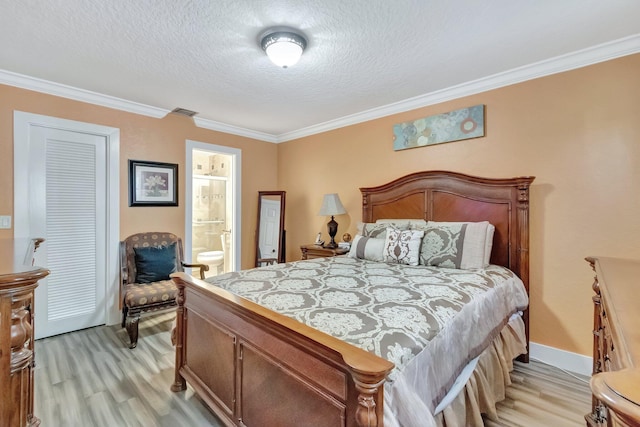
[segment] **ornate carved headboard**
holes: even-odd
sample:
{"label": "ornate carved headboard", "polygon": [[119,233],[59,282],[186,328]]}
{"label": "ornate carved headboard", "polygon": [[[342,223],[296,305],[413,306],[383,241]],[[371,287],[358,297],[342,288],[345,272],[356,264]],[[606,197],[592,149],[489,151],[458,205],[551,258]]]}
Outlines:
{"label": "ornate carved headboard", "polygon": [[453,172],[441,171],[427,171],[410,174],[378,187],[360,188],[363,196],[363,222],[370,222],[386,218],[417,218],[435,221],[488,221],[496,227],[491,258],[491,263],[504,266],[515,272],[528,286],[529,204],[529,186],[535,177],[520,177],[505,179],[481,178]]}

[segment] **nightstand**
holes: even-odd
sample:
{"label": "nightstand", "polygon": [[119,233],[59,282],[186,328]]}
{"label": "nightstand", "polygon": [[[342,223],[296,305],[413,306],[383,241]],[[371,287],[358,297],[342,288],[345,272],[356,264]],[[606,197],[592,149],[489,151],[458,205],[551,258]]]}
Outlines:
{"label": "nightstand", "polygon": [[339,255],[343,255],[349,252],[349,249],[339,248],[335,248],[333,249],[313,244],[299,246],[302,253],[302,260],[324,257],[331,257]]}

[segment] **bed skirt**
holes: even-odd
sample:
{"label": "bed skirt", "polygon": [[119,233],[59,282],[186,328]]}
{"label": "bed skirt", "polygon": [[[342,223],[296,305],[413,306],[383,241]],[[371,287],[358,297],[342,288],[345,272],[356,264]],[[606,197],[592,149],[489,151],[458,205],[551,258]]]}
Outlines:
{"label": "bed skirt", "polygon": [[[408,407],[418,408],[405,400],[402,410],[401,420],[397,419],[385,405],[385,427],[423,427],[427,426],[448,427],[483,426],[483,414],[491,420],[498,421],[495,403],[505,400],[507,387],[511,384],[510,373],[513,369],[513,360],[518,356],[526,352],[526,340],[524,324],[520,316],[514,316],[488,348],[483,351],[474,362],[476,367],[463,378],[459,380],[458,391],[446,396],[450,401],[441,411],[437,412],[435,416],[425,413],[420,410],[413,411]],[[456,395],[452,399],[449,395]]]}
{"label": "bed skirt", "polygon": [[505,399],[507,387],[511,384],[510,373],[513,369],[513,360],[518,356],[526,352],[526,341],[523,322],[518,318],[519,322],[510,322],[488,348],[480,355],[476,368],[456,398],[436,416],[437,425],[443,427],[474,426],[484,426],[482,414],[493,421],[498,421],[497,413],[495,404]]}
{"label": "bed skirt", "polygon": [[507,387],[511,384],[511,378],[509,374],[513,369],[513,359],[526,352],[526,340],[524,328],[521,318],[517,317],[504,327],[501,333],[485,351],[479,357],[477,366],[465,384],[463,389],[451,403],[435,416],[437,426],[442,427],[475,426],[483,426],[482,414],[493,421],[498,421],[496,403],[505,399]]}

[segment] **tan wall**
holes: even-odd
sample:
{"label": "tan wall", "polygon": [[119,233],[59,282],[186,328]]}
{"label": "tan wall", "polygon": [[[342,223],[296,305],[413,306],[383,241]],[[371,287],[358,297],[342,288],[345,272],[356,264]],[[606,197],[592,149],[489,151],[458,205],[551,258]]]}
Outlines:
{"label": "tan wall", "polygon": [[[257,191],[262,190],[271,190],[277,187],[277,145],[199,128],[195,126],[192,120],[183,116],[171,115],[158,119],[97,106],[8,86],[0,85],[0,201],[0,215],[13,215],[13,111],[15,110],[120,128],[120,239],[136,232],[165,230],[184,236],[185,152],[185,139],[242,149],[242,268],[248,268],[254,264],[254,233],[257,214]],[[159,161],[179,164],[179,207],[128,207],[128,159]],[[13,237],[13,230],[0,230],[0,238]]]}
{"label": "tan wall", "polygon": [[[190,119],[177,116],[155,119],[2,85],[0,89],[0,215],[13,215],[13,110],[17,110],[116,127],[121,130],[120,164],[121,194],[120,238],[141,230],[164,229],[183,235],[184,231],[184,208],[128,208],[128,158],[179,163],[181,204],[184,196],[185,139],[242,148],[242,268],[253,266],[257,190],[287,190],[286,218],[288,259],[299,259],[299,245],[312,242],[319,230],[326,236],[326,218],[316,216],[324,193],[338,192],[349,214],[338,216],[340,237],[345,230],[355,235],[356,222],[361,219],[361,198],[358,187],[378,185],[405,174],[421,170],[442,169],[490,177],[536,175],[531,194],[531,337],[533,342],[590,355],[591,289],[592,274],[583,259],[587,254],[640,258],[640,199],[638,193],[640,186],[640,78],[640,54],[600,64],[277,145],[197,128]],[[392,124],[477,104],[486,104],[486,137],[395,152],[392,147]],[[13,230],[0,230],[0,238],[12,237]]]}
{"label": "tan wall", "polygon": [[[640,55],[635,55],[372,121],[281,144],[279,148],[279,185],[287,192],[286,223],[289,260],[300,258],[299,245],[312,242],[319,230],[326,237],[326,218],[317,216],[324,193],[338,192],[349,214],[335,217],[339,224],[338,236],[347,231],[354,235],[357,221],[361,221],[361,197],[358,188],[379,185],[411,172],[436,169],[449,170],[487,177],[536,176],[531,192],[531,338],[534,342],[587,355],[591,354],[591,285],[593,275],[584,259],[588,254],[640,259]],[[392,147],[392,125],[477,104],[486,104],[486,137],[395,152]]]}

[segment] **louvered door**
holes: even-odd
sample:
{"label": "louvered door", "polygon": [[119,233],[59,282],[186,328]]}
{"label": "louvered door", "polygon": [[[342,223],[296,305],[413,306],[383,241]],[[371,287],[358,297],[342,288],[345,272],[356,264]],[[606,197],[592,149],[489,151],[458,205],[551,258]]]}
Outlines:
{"label": "louvered door", "polygon": [[41,284],[36,293],[36,339],[106,323],[105,322],[105,293],[106,283],[104,265],[106,234],[106,151],[105,137],[100,135],[34,126],[31,131],[31,142],[36,149],[31,150],[30,159],[31,178],[30,193],[30,221],[33,234],[47,238],[42,255],[51,274]]}

